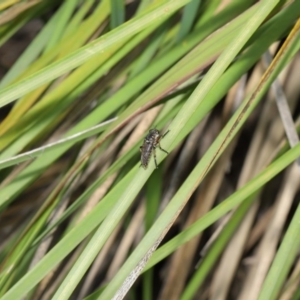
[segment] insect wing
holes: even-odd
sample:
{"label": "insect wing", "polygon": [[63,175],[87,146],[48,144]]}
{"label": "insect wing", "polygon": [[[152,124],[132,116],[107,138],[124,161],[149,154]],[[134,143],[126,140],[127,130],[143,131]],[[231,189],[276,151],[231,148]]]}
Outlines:
{"label": "insect wing", "polygon": [[141,164],[145,169],[148,165],[148,163],[150,159],[152,152],[152,145],[145,140],[144,144],[143,145],[140,149],[141,149]]}
{"label": "insect wing", "polygon": [[141,154],[141,166],[142,166],[146,169],[148,165],[151,156],[153,152],[154,154],[154,160],[156,168],[158,167],[157,164],[155,152],[156,147],[158,146],[160,150],[168,154],[169,153],[160,146],[160,141],[168,132],[168,131],[163,135],[162,136],[158,130],[154,128],[155,129],[150,129],[149,132],[145,138],[143,144],[140,148]]}

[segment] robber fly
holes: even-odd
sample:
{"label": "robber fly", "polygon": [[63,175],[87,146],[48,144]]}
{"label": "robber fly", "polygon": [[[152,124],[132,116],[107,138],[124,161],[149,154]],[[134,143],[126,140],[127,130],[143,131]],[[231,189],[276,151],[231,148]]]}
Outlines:
{"label": "robber fly", "polygon": [[157,162],[156,159],[156,153],[155,151],[157,146],[158,146],[160,150],[168,154],[168,152],[162,148],[161,148],[160,144],[160,140],[170,131],[168,131],[162,135],[158,130],[154,128],[155,129],[150,129],[149,132],[145,138],[143,144],[140,148],[141,154],[141,166],[145,169],[147,168],[149,160],[153,152],[154,160],[156,168],[158,168]]}

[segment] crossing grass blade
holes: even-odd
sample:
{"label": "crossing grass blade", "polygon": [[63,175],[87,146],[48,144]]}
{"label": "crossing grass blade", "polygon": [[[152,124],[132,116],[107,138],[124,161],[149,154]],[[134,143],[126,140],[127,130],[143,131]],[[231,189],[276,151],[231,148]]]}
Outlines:
{"label": "crossing grass blade", "polygon": [[88,60],[93,58],[96,54],[103,53],[116,43],[128,38],[141,31],[151,24],[154,21],[166,18],[188,2],[190,0],[173,0],[162,4],[157,8],[152,9],[147,13],[137,17],[103,36],[65,58],[58,62],[53,64],[34,74],[27,79],[0,90],[0,107],[4,106],[31,91],[51,81],[81,65]]}
{"label": "crossing grass blade", "polygon": [[[215,83],[254,32],[274,7],[278,1],[272,2],[262,2],[254,17],[250,18],[243,30],[221,55],[217,61],[212,67],[204,79],[199,85],[174,120],[170,127],[170,135],[166,137],[165,142],[166,147],[171,146],[171,142],[187,121],[195,108],[198,106]],[[143,185],[149,176],[147,172],[139,170],[132,184],[128,186],[124,193],[108,216],[101,225],[83,252],[80,258],[74,266],[56,293],[54,297],[68,297],[95,257],[99,251],[117,223],[131,204],[139,190],[139,186]],[[147,237],[151,235],[151,242],[145,247],[142,242],[134,251],[135,255],[131,256],[123,266],[101,295],[99,299],[106,299],[114,297],[124,297],[124,296],[139,274],[152,253],[158,245],[169,227],[183,207],[184,203],[182,200],[187,198],[181,195],[179,190],[177,199],[181,199],[168,212],[169,205],[165,210],[152,228],[144,238],[147,242]],[[212,150],[213,155],[212,160],[214,160],[204,167],[204,175],[212,165],[218,155]],[[188,195],[199,182],[198,178],[197,183],[190,181],[188,187]],[[124,286],[120,287],[121,282],[124,281]],[[153,245],[153,239],[156,240]],[[229,142],[229,138],[225,139]],[[125,279],[128,275],[128,280]]]}
{"label": "crossing grass blade", "polygon": [[[158,296],[152,285],[157,282],[157,270],[169,273],[163,260],[205,229],[208,236],[215,229],[211,225],[218,221],[227,213],[241,205],[220,235],[197,271],[190,270],[191,278],[176,297],[187,299],[194,297],[209,273],[214,271],[212,267],[223,251],[251,204],[250,197],[257,191],[264,188],[299,155],[299,147],[281,150],[274,161],[244,186],[213,206],[188,228],[182,226],[188,213],[193,210],[193,193],[238,132],[243,136],[243,128],[261,112],[253,112],[274,80],[288,63],[296,58],[299,42],[290,43],[290,48],[283,46],[264,76],[254,84],[233,116],[220,117],[224,98],[227,94],[224,111],[235,85],[244,74],[255,74],[252,68],[274,42],[285,38],[299,16],[300,1],[289,3],[284,6],[278,1],[261,1],[252,6],[250,1],[234,1],[224,9],[219,6],[220,1],[212,1],[202,6],[202,1],[195,1],[193,27],[178,10],[189,1],[138,1],[138,7],[121,1],[126,14],[110,28],[109,20],[116,11],[110,11],[112,0],[63,3],[60,9],[66,13],[61,15],[64,32],[54,32],[52,39],[41,39],[49,29],[54,30],[52,20],[32,45],[38,44],[37,51],[31,57],[28,53],[15,65],[25,64],[21,72],[15,70],[5,79],[2,91],[8,104],[15,100],[12,88],[16,87],[21,98],[10,111],[8,121],[0,124],[0,170],[3,179],[0,189],[1,208],[5,221],[21,203],[31,213],[23,216],[23,208],[19,210],[21,218],[18,226],[12,225],[1,250],[0,292],[2,299],[36,298],[67,299],[80,290],[80,295],[89,299],[122,299],[130,291],[136,298],[144,294],[145,299]],[[170,152],[166,162],[155,171],[152,159],[147,170],[139,168],[139,147],[146,132],[155,126],[160,130],[169,129],[169,133],[163,140],[162,147]],[[274,264],[284,271],[280,277],[271,270],[269,276],[281,287],[287,277],[299,245],[292,241],[298,228],[293,219],[290,226]],[[198,126],[205,126],[195,140],[193,154],[180,174],[176,173],[181,158]],[[145,217],[138,226],[133,226],[137,210],[145,208]],[[166,207],[165,196],[177,175],[177,184]],[[277,294],[275,287],[267,284],[262,293]],[[97,124],[113,118],[113,122],[98,129]],[[157,151],[158,162],[164,161],[166,154]],[[288,264],[282,265],[288,251],[292,253]],[[131,244],[120,250],[130,235],[132,229]],[[210,143],[205,142],[208,132],[214,132]],[[246,146],[237,140],[238,150],[242,152]],[[157,248],[168,231],[168,237],[164,245]],[[146,270],[142,280],[134,284],[136,278]],[[164,289],[166,282],[159,282],[160,294]],[[40,82],[36,81],[38,73],[45,77]],[[30,195],[35,201],[30,200],[30,210],[26,204]],[[115,257],[111,264],[106,263],[108,257]],[[113,274],[111,266],[121,268]],[[102,6],[102,14],[97,21],[97,14]],[[122,40],[117,38],[121,33],[126,34]],[[218,124],[219,129],[211,128],[211,124]],[[185,205],[187,210],[177,218]],[[32,62],[24,62],[27,56]]]}

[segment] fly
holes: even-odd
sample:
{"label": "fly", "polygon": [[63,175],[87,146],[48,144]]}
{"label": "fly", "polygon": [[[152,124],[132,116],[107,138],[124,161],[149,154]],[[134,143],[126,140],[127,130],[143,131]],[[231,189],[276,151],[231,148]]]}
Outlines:
{"label": "fly", "polygon": [[157,162],[156,159],[156,153],[155,151],[157,146],[158,146],[160,150],[168,154],[168,152],[162,148],[161,148],[160,144],[160,140],[169,132],[169,130],[162,135],[157,129],[150,129],[149,132],[145,138],[143,144],[140,148],[141,154],[141,167],[142,165],[145,170],[147,168],[149,160],[153,152],[154,160],[156,168],[158,168]]}

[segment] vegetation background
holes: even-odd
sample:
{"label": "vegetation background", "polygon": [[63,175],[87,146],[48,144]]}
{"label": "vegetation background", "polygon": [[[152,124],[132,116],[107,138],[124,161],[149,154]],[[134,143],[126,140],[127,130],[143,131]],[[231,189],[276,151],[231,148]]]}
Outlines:
{"label": "vegetation background", "polygon": [[[1,238],[0,257],[0,299],[162,299],[300,299],[300,249],[299,166],[300,146],[298,142],[300,99],[299,71],[300,67],[300,1],[200,0],[84,0],[3,0],[0,4],[0,57],[2,78],[0,84],[0,177]],[[140,168],[139,149],[149,128],[158,128],[162,133],[170,130],[160,143],[169,155],[157,150],[158,170],[152,158],[147,169]]]}

